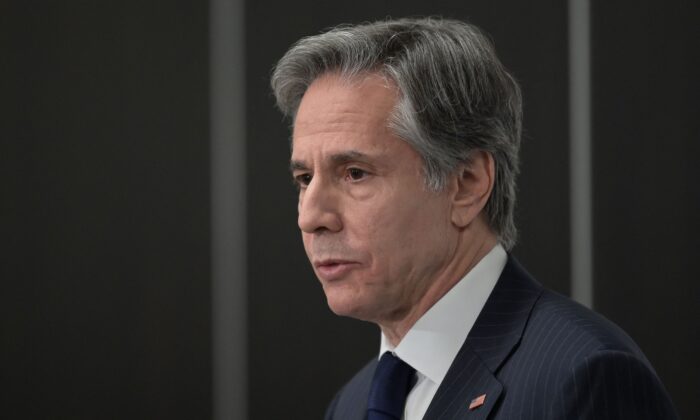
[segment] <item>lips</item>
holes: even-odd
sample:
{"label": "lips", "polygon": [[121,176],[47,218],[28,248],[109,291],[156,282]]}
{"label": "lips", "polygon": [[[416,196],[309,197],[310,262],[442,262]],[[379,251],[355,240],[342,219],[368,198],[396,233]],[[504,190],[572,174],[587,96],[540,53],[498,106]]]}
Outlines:
{"label": "lips", "polygon": [[353,270],[359,267],[359,263],[352,261],[336,259],[327,259],[313,263],[314,267],[317,274],[321,280],[330,281],[339,280]]}

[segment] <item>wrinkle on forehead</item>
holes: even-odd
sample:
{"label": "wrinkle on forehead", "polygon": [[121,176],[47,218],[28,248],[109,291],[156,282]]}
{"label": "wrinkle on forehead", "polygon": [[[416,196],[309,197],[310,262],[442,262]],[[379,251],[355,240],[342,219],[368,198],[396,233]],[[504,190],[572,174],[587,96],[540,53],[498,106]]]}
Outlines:
{"label": "wrinkle on forehead", "polygon": [[294,124],[293,138],[317,134],[331,134],[335,132],[348,132],[372,134],[386,134],[389,130],[389,119],[398,99],[398,92],[394,84],[383,75],[377,73],[366,74],[360,79],[348,80],[336,74],[327,74],[315,80],[307,90],[301,102]]}

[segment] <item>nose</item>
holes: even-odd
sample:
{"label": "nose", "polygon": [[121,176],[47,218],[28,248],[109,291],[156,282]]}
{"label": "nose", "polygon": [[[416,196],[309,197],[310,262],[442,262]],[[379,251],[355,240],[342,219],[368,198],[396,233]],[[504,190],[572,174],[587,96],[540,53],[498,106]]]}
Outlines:
{"label": "nose", "polygon": [[342,229],[342,224],[339,212],[339,202],[338,192],[333,189],[332,185],[323,182],[322,178],[315,176],[305,189],[300,192],[298,207],[298,224],[300,229],[305,233],[318,233],[326,231],[337,232]]}

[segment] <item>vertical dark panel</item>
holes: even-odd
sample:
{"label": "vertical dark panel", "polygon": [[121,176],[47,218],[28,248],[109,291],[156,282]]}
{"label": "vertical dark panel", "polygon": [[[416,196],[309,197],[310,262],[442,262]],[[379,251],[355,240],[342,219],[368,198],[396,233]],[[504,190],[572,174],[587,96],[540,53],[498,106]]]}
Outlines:
{"label": "vertical dark panel", "polygon": [[8,102],[3,111],[2,140],[2,234],[4,247],[2,269],[2,345],[0,351],[3,418],[206,418],[210,416],[210,325],[207,90],[207,3],[185,2],[82,2],[49,2],[40,7],[33,3],[3,4],[2,37],[11,44],[3,53],[2,102]]}
{"label": "vertical dark panel", "polygon": [[210,82],[209,86],[211,151],[211,255],[212,335],[213,347],[212,368],[213,390],[213,420],[247,419],[248,398],[247,327],[248,323],[246,238],[246,131],[244,60],[244,0],[209,0],[210,64]]}
{"label": "vertical dark panel", "polygon": [[698,122],[698,10],[693,2],[656,2],[646,1],[621,5],[615,2],[596,2],[593,9],[594,155],[595,307],[623,327],[641,346],[669,390],[682,418],[694,418],[698,413],[697,390],[697,355],[700,351],[698,329],[700,290],[692,265],[700,250],[698,246],[700,201],[700,171],[697,164],[699,127]]}
{"label": "vertical dark panel", "polygon": [[275,63],[296,40],[336,24],[419,14],[442,14],[446,17],[468,19],[491,34],[502,59],[522,84],[525,98],[525,135],[522,152],[523,162],[518,219],[521,231],[521,243],[514,252],[543,283],[567,293],[569,289],[568,207],[567,42],[565,2],[528,3],[511,1],[442,2],[440,8],[419,1],[395,2],[384,1],[320,2],[307,0],[292,2],[257,1],[246,4],[248,138],[249,290],[250,320],[250,415],[252,419],[289,418],[320,418],[327,403],[351,374],[378,351],[379,329],[369,324],[336,317],[328,310],[323,293],[306,259],[296,224],[296,197],[288,171],[289,150],[288,146],[289,130],[276,110],[269,86],[269,76]]}

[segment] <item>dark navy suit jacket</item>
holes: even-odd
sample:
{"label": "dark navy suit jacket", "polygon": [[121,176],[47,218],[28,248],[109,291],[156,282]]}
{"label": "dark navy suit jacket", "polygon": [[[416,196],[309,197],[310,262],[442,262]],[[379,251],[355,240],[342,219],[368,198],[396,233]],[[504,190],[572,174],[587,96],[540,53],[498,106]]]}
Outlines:
{"label": "dark navy suit jacket", "polygon": [[[668,394],[648,361],[634,342],[619,328],[602,317],[565,297],[543,288],[511,256],[487,302],[429,406],[425,419],[677,419],[676,414]],[[341,389],[327,410],[326,420],[365,420],[368,393],[377,360],[374,358]],[[484,404],[470,411],[470,401],[485,394]]]}

